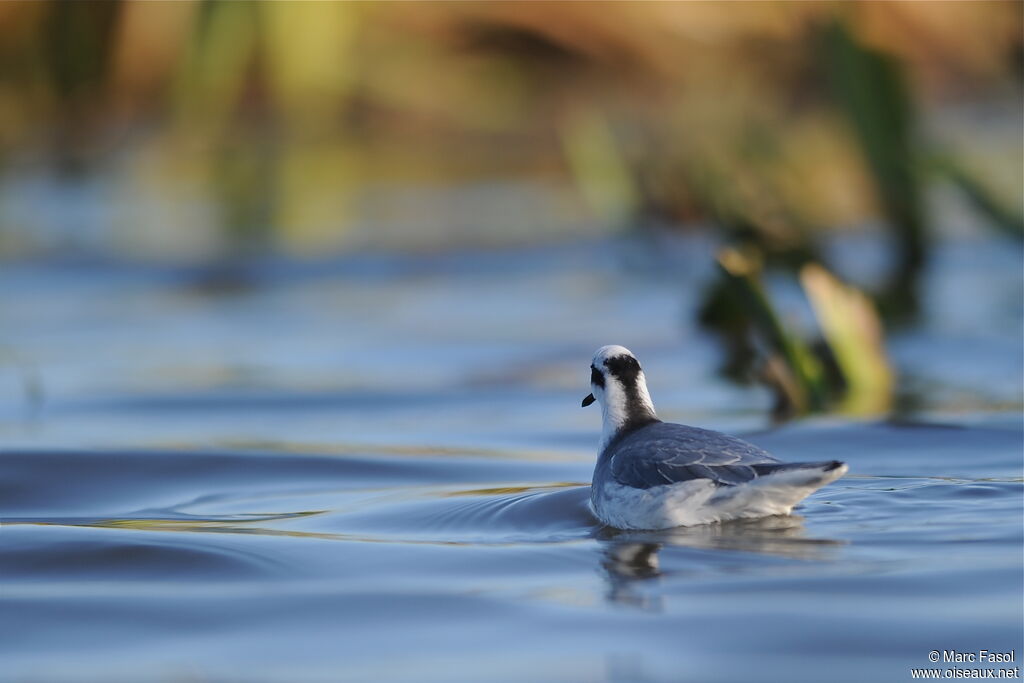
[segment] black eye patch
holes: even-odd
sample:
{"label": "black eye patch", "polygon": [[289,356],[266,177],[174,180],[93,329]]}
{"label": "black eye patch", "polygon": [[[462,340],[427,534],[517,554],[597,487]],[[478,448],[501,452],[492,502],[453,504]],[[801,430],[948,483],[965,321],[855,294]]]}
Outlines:
{"label": "black eye patch", "polygon": [[604,377],[602,373],[595,367],[591,365],[591,384],[604,388],[605,384]]}
{"label": "black eye patch", "polygon": [[630,384],[635,382],[637,377],[641,370],[640,366],[637,360],[630,356],[616,356],[605,360],[605,365],[608,369],[610,373],[616,377],[625,384]]}

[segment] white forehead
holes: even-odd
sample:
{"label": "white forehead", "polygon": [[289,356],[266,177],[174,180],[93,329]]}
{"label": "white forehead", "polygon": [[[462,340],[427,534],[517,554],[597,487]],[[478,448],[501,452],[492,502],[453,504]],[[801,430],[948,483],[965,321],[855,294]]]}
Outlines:
{"label": "white forehead", "polygon": [[603,365],[604,361],[610,358],[623,356],[636,357],[628,349],[622,346],[614,345],[608,345],[600,348],[595,352],[592,362],[594,366],[599,367]]}

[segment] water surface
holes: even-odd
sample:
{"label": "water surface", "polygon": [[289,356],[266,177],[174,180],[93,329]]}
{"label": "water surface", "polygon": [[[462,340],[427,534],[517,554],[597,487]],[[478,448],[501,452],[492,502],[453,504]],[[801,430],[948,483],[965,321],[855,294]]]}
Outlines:
{"label": "water surface", "polygon": [[[929,300],[925,324],[894,336],[890,348],[911,394],[899,420],[821,418],[767,430],[768,397],[757,389],[726,384],[716,374],[717,348],[690,325],[711,246],[695,239],[678,250],[592,244],[545,248],[499,258],[483,253],[409,257],[379,255],[315,266],[263,265],[231,288],[214,287],[204,270],[88,262],[23,264],[0,271],[3,359],[0,369],[0,678],[15,681],[330,681],[345,680],[817,681],[910,680],[910,667],[927,667],[930,650],[1016,650],[1021,657],[1022,507],[1019,328],[1019,255],[992,244],[961,260],[954,244],[937,260],[946,303]],[[793,516],[651,533],[621,533],[597,525],[585,506],[600,416],[579,408],[592,349],[607,342],[629,345],[644,362],[661,417],[740,433],[786,460],[844,459],[851,474],[810,497]]]}

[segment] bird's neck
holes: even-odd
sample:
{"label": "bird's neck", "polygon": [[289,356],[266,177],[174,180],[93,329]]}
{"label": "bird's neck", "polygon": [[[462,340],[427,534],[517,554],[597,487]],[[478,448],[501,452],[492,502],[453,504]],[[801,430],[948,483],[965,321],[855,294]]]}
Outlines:
{"label": "bird's neck", "polygon": [[641,371],[631,382],[624,383],[618,380],[607,382],[602,405],[603,431],[599,451],[603,451],[616,436],[647,424],[658,421],[653,404],[647,389],[645,378]]}

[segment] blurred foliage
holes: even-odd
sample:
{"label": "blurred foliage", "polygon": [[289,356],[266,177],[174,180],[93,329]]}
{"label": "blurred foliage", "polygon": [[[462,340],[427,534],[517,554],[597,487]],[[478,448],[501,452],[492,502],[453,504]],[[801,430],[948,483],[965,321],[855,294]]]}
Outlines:
{"label": "blurred foliage", "polygon": [[965,164],[954,156],[934,152],[930,161],[931,170],[940,178],[946,178],[964,194],[977,211],[988,219],[991,225],[1005,234],[1018,240],[1024,239],[1024,206],[1016,206],[1004,201],[980,181],[978,174],[969,170]]}
{"label": "blurred foliage", "polygon": [[734,249],[724,249],[719,256],[719,262],[728,287],[738,305],[732,308],[742,324],[740,332],[764,350],[766,361],[762,368],[762,379],[775,390],[776,402],[773,413],[779,419],[793,414],[824,410],[828,388],[822,364],[801,337],[783,324],[760,281],[760,265],[755,252],[746,254]]}
{"label": "blurred foliage", "polygon": [[[736,378],[762,368],[795,412],[823,409],[838,392],[855,411],[883,404],[890,382],[881,355],[876,307],[889,323],[913,319],[918,283],[935,232],[927,201],[933,178],[957,188],[982,217],[1004,233],[1020,236],[1023,174],[1019,131],[1024,5],[1012,2],[878,3],[783,2],[589,3],[359,3],[56,1],[0,3],[0,182],[49,173],[70,184],[97,177],[109,180],[107,232],[118,247],[153,258],[234,263],[271,250],[311,258],[353,245],[427,247],[446,234],[487,244],[607,227],[712,225],[728,246],[720,280],[710,286],[702,317],[731,349],[725,369]],[[894,270],[864,297],[830,277],[817,240],[827,230],[880,222],[891,232]],[[759,282],[762,270],[800,279],[818,317],[827,353],[787,330]],[[15,256],[61,245],[33,210],[8,217],[0,193],[0,255]],[[1005,136],[983,152],[991,121],[944,124],[942,113],[982,102],[997,108]],[[532,189],[507,201],[469,199],[491,184]],[[425,187],[444,199],[430,202],[406,189]]]}
{"label": "blurred foliage", "polygon": [[[107,1],[0,3],[0,168],[13,175],[51,164],[63,172],[112,176],[130,197],[172,198],[160,207],[173,214],[183,203],[208,202],[215,208],[204,221],[195,213],[170,217],[177,240],[144,239],[128,210],[118,231],[170,258],[271,248],[311,255],[346,246],[355,228],[428,222],[423,206],[381,208],[378,191],[412,184],[456,186],[495,180],[539,185],[554,199],[522,210],[536,235],[594,222],[617,226],[655,219],[683,225],[707,219],[760,242],[770,261],[778,256],[797,265],[814,253],[805,235],[823,228],[862,223],[879,213],[900,237],[902,270],[914,269],[927,255],[927,223],[919,161],[924,135],[914,117],[960,101],[1019,98],[1022,5],[1015,3],[571,3],[358,3],[135,2]],[[954,177],[983,208],[1016,203],[1019,155],[1008,149],[986,172],[1009,169],[1004,196],[976,175]],[[31,226],[9,226],[1,244],[9,251],[31,246]],[[502,241],[478,224],[481,241]],[[464,236],[475,226],[454,226]]]}
{"label": "blurred foliage", "polygon": [[887,413],[891,407],[894,385],[894,377],[884,347],[884,333],[880,319],[870,299],[853,287],[842,283],[819,264],[807,264],[800,272],[800,281],[811,303],[820,327],[822,337],[839,373],[839,381],[833,381],[842,397],[840,408],[844,413],[860,415],[875,415]]}
{"label": "blurred foliage", "polygon": [[762,284],[763,264],[757,251],[726,248],[719,253],[718,261],[723,275],[720,301],[704,309],[704,322],[714,322],[740,362],[731,369],[741,377],[757,369],[757,378],[772,390],[776,400],[771,413],[777,421],[796,415],[838,409],[847,414],[876,415],[888,412],[893,396],[893,373],[886,357],[882,323],[871,300],[855,288],[842,283],[818,263],[808,262],[799,270],[799,280],[815,314],[819,334],[816,339],[805,339],[795,325],[787,325]]}
{"label": "blurred foliage", "polygon": [[901,314],[915,311],[917,274],[925,262],[927,246],[925,214],[919,176],[919,145],[915,137],[915,115],[902,64],[892,56],[858,42],[842,23],[834,22],[825,31],[824,42],[828,69],[839,107],[850,123],[867,164],[880,205],[898,245],[897,263],[891,282],[887,284],[882,299],[888,310]]}
{"label": "blurred foliage", "polygon": [[596,215],[613,224],[627,226],[636,219],[638,196],[632,172],[624,160],[607,120],[596,110],[578,112],[568,117],[562,131],[562,141],[568,166],[583,199]]}

